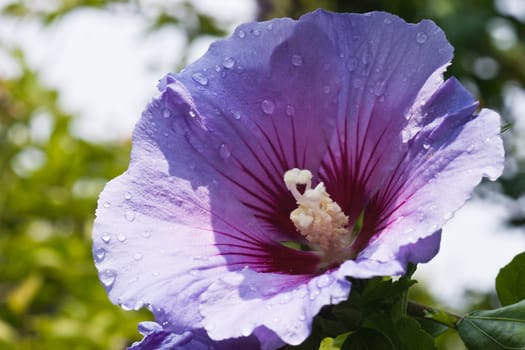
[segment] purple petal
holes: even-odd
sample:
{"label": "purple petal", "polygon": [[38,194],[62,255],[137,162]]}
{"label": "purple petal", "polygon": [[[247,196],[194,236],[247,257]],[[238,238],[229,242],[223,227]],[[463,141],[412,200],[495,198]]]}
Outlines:
{"label": "purple petal", "polygon": [[[362,256],[383,261],[391,260],[398,253],[400,247],[412,244],[432,234],[453,216],[453,212],[460,208],[470,196],[474,187],[481,181],[482,177],[496,178],[502,173],[504,152],[500,134],[500,121],[498,113],[488,110],[482,110],[479,115],[471,115],[476,105],[474,100],[456,80],[452,79],[443,84],[422,110],[426,117],[420,116],[420,129],[409,142],[409,150],[390,178],[388,184],[377,194],[372,205],[380,208],[382,232],[376,235]],[[428,240],[428,244],[435,245],[435,240]]]}
{"label": "purple petal", "polygon": [[164,330],[158,323],[152,322],[142,322],[139,326],[139,331],[144,337],[140,342],[136,342],[131,346],[127,350],[211,350],[244,350],[248,349],[255,350],[261,349],[259,342],[255,336],[217,342],[210,339],[203,330],[199,330],[191,332],[187,331],[182,334],[177,334]]}
{"label": "purple petal", "polygon": [[417,24],[408,24],[398,17],[377,11],[363,15],[351,14],[336,15],[322,11],[317,11],[303,18],[317,24],[322,30],[330,33],[330,39],[342,57],[341,61],[347,68],[339,102],[340,110],[337,136],[333,141],[321,173],[323,181],[327,184],[327,189],[350,217],[351,222],[357,218],[370,198],[382,184],[402,157],[406,147],[401,136],[401,131],[407,123],[407,116],[419,94],[427,95],[429,90],[442,80],[443,67],[449,63],[452,57],[452,49],[441,30],[432,21],[423,21]]}
{"label": "purple petal", "polygon": [[[336,271],[313,277],[276,274],[263,274],[254,272],[250,270],[243,270],[242,274],[233,273],[218,280],[201,296],[201,312],[204,317],[203,323],[211,338],[219,340],[234,337],[247,336],[259,328],[263,327],[271,330],[286,343],[296,345],[301,343],[310,333],[312,319],[324,305],[337,303],[344,300],[348,297],[350,286],[349,282],[344,278],[336,279]],[[261,339],[264,348],[272,349]]]}

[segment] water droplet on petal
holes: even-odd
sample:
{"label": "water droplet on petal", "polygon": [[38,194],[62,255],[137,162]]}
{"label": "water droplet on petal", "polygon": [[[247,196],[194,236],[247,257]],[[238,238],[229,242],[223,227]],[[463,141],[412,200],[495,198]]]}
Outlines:
{"label": "water droplet on petal", "polygon": [[124,242],[126,240],[126,236],[125,235],[121,233],[122,234],[118,234],[117,237],[118,241],[120,242]]}
{"label": "water droplet on petal", "polygon": [[253,29],[253,33],[255,36],[259,36],[260,35],[260,31],[256,29],[254,31]]}
{"label": "water droplet on petal", "polygon": [[140,253],[135,253],[133,257],[135,261],[136,260],[137,261],[142,259],[143,257],[144,256]]}
{"label": "water droplet on petal", "polygon": [[135,217],[135,213],[131,210],[129,210],[129,209],[125,211],[125,219],[130,222],[134,221]]}
{"label": "water droplet on petal", "polygon": [[99,273],[99,277],[103,285],[107,288],[111,288],[115,281],[116,277],[116,273],[112,270],[107,269]]}
{"label": "water droplet on petal", "polygon": [[107,244],[108,243],[110,242],[111,238],[110,234],[108,233],[103,233],[101,237],[102,241]]}
{"label": "water droplet on petal", "polygon": [[298,318],[299,318],[300,321],[304,321],[306,318],[306,316],[302,313],[301,313]]}
{"label": "water droplet on petal", "polygon": [[218,65],[215,66],[215,71],[218,72],[220,72],[222,70],[220,66]]}
{"label": "water droplet on petal", "polygon": [[229,158],[231,154],[231,152],[226,144],[222,144],[219,149],[219,153],[221,157],[221,158],[225,160]]}
{"label": "water droplet on petal", "polygon": [[298,298],[304,298],[308,295],[308,291],[304,288],[298,287],[300,288],[296,288],[293,292],[294,296]]}
{"label": "water droplet on petal", "polygon": [[237,111],[233,111],[232,114],[233,118],[237,120],[239,120],[241,117],[241,113]]}
{"label": "water droplet on petal", "polygon": [[243,30],[239,30],[238,33],[239,38],[243,39],[243,37],[244,39],[246,35],[244,31]]}
{"label": "water droplet on petal", "polygon": [[225,59],[224,57],[222,64],[225,68],[230,69],[235,65],[235,60],[231,57],[226,57]]}
{"label": "water droplet on petal", "polygon": [[132,197],[132,196],[130,192],[126,192],[124,196],[124,197],[126,200],[130,200]]}
{"label": "water droplet on petal", "polygon": [[191,118],[195,118],[197,115],[195,111],[194,110],[190,110],[189,109],[188,114]]}
{"label": "water droplet on petal", "polygon": [[388,17],[384,19],[384,23],[387,24],[391,24],[392,22],[391,18]]}
{"label": "water droplet on petal", "polygon": [[353,57],[349,59],[347,67],[350,72],[354,71],[357,68],[358,64],[358,60],[354,57]]}
{"label": "water droplet on petal", "polygon": [[431,143],[425,142],[423,144],[423,148],[427,150],[429,149],[431,145],[429,144]]}
{"label": "water droplet on petal", "polygon": [[200,73],[196,73],[192,75],[192,79],[199,84],[203,86],[206,86],[208,83],[208,79],[204,74]]}
{"label": "water droplet on petal", "polygon": [[426,34],[423,32],[418,32],[416,36],[416,42],[419,44],[424,44],[426,42],[427,38],[427,34]]}
{"label": "water droplet on petal", "polygon": [[292,297],[291,294],[287,293],[285,293],[280,296],[279,301],[280,304],[285,304],[291,301]]}
{"label": "water droplet on petal", "polygon": [[271,115],[273,112],[275,107],[274,103],[270,100],[263,100],[261,104],[261,108],[264,113],[268,115]]}
{"label": "water droplet on petal", "polygon": [[313,301],[314,300],[320,295],[320,291],[317,289],[314,290],[309,293],[309,299]]}
{"label": "water droplet on petal", "polygon": [[330,87],[328,86],[324,86],[323,88],[323,92],[327,94],[330,92]]}
{"label": "water droplet on petal", "polygon": [[171,111],[169,109],[165,108],[163,108],[161,113],[163,118],[167,118],[166,119],[171,117]]}
{"label": "water droplet on petal", "polygon": [[105,254],[106,252],[104,248],[100,248],[95,251],[95,258],[96,262],[100,262],[104,260]]}
{"label": "water droplet on petal", "polygon": [[454,214],[452,213],[454,212],[449,212],[445,213],[443,217],[444,217],[445,220],[448,220],[452,218]]}
{"label": "water droplet on petal", "polygon": [[142,233],[142,236],[145,238],[149,238],[151,235],[152,234],[148,231],[146,231]]}
{"label": "water droplet on petal", "polygon": [[331,275],[322,275],[317,279],[316,283],[319,288],[323,288],[327,287],[333,283],[334,279],[335,278]]}
{"label": "water droplet on petal", "polygon": [[111,203],[109,202],[105,202],[103,205],[104,208],[109,208],[111,205]]}
{"label": "water droplet on petal", "polygon": [[274,30],[273,29],[273,24],[271,23],[270,22],[267,26],[267,30],[270,31]]}
{"label": "water droplet on petal", "polygon": [[293,116],[295,113],[295,108],[291,105],[287,105],[286,110],[286,114],[289,116]]}
{"label": "water droplet on petal", "polygon": [[374,94],[379,97],[383,95],[385,91],[386,86],[386,82],[384,81],[381,81],[377,82],[374,88]]}
{"label": "water droplet on petal", "polygon": [[355,79],[353,84],[354,88],[361,89],[363,87],[363,83],[361,79],[357,78],[358,79]]}
{"label": "water droplet on petal", "polygon": [[292,56],[291,61],[292,65],[296,66],[297,67],[301,66],[303,64],[303,60],[302,56],[295,54],[293,55]]}

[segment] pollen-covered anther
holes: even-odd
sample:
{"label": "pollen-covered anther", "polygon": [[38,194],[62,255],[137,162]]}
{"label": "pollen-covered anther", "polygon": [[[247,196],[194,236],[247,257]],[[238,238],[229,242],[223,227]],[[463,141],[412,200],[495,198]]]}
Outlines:
{"label": "pollen-covered anther", "polygon": [[[344,213],[338,204],[331,199],[322,181],[314,188],[311,187],[312,174],[309,170],[304,170],[295,168],[287,171],[284,175],[284,181],[288,189],[292,194],[296,200],[298,207],[290,213],[290,218],[298,230],[308,241],[317,246],[323,251],[338,251],[349,244],[350,234],[350,230],[347,228],[349,219]],[[298,185],[305,185],[304,193],[299,192]]]}

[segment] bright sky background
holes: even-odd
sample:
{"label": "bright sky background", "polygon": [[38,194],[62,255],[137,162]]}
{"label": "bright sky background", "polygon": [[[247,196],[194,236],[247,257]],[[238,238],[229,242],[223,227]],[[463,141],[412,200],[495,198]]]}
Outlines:
{"label": "bright sky background", "polygon": [[[30,66],[41,72],[44,83],[60,90],[60,102],[64,109],[78,115],[73,132],[83,137],[94,140],[107,140],[128,138],[147,101],[156,94],[156,82],[166,73],[173,69],[172,64],[186,45],[184,36],[174,27],[146,34],[147,23],[138,14],[131,12],[113,13],[91,10],[82,10],[71,14],[45,29],[33,21],[27,19],[15,22],[0,18],[0,41],[18,45],[23,48]],[[447,305],[458,307],[461,303],[461,295],[464,288],[486,291],[494,288],[494,279],[499,269],[525,248],[525,234],[503,227],[502,223],[508,215],[508,208],[504,206],[504,200],[483,201],[474,199],[458,212],[444,229],[441,251],[434,260],[418,269],[417,277],[428,284],[432,293]],[[194,2],[219,18],[232,23],[250,21],[255,12],[254,1],[242,0],[217,1],[211,0]],[[525,112],[525,93],[519,89],[511,89],[509,95],[509,108]],[[0,76],[12,76],[17,74],[17,67],[0,52]],[[190,62],[201,55],[214,38],[205,38],[190,48]],[[510,0],[501,0],[501,6],[517,6]],[[519,211],[525,202],[512,204]],[[519,9],[525,18],[525,7]],[[523,119],[519,124],[525,128]]]}

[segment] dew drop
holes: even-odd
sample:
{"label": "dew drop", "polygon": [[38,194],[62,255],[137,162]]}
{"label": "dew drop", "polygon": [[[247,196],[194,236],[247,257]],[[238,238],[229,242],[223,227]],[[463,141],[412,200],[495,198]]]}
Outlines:
{"label": "dew drop", "polygon": [[467,153],[471,153],[474,149],[474,144],[470,144],[467,148],[466,151]]}
{"label": "dew drop", "polygon": [[424,142],[423,144],[423,148],[426,150],[428,150],[430,148],[430,144],[428,142]]}
{"label": "dew drop", "polygon": [[279,302],[281,304],[285,304],[290,302],[292,298],[291,294],[287,293],[280,295]]}
{"label": "dew drop", "polygon": [[226,57],[225,59],[224,57],[222,64],[225,68],[230,69],[235,65],[235,60],[231,57]]}
{"label": "dew drop", "polygon": [[151,237],[151,233],[148,231],[146,231],[142,233],[142,235],[144,238],[148,238]]}
{"label": "dew drop", "polygon": [[384,81],[380,81],[376,83],[373,91],[375,96],[379,97],[383,95],[385,91],[386,86],[386,82]]}
{"label": "dew drop", "polygon": [[361,79],[358,78],[354,80],[353,84],[354,88],[361,89],[363,87],[363,83]]}
{"label": "dew drop", "polygon": [[137,261],[142,259],[143,257],[144,256],[140,253],[135,253],[133,256],[134,260],[136,260]]}
{"label": "dew drop", "polygon": [[115,281],[116,277],[116,273],[112,270],[107,269],[107,270],[102,271],[99,275],[99,277],[103,285],[107,288],[111,288],[113,285]]}
{"label": "dew drop", "polygon": [[218,65],[215,66],[215,71],[218,72],[222,71],[221,70],[221,67]]}
{"label": "dew drop", "polygon": [[308,294],[307,290],[304,288],[299,287],[293,291],[294,296],[301,299],[306,297]]}
{"label": "dew drop", "polygon": [[391,24],[392,22],[391,18],[388,17],[384,19],[384,23],[387,24]]}
{"label": "dew drop", "polygon": [[354,57],[353,57],[349,59],[347,67],[350,72],[352,72],[357,68],[358,64],[358,60]]}
{"label": "dew drop", "polygon": [[369,53],[364,53],[362,57],[362,63],[363,65],[367,65],[370,61],[370,57],[371,58]]}
{"label": "dew drop", "polygon": [[423,32],[418,32],[416,36],[416,42],[419,44],[424,44],[427,40],[427,34],[426,34]]}
{"label": "dew drop", "polygon": [[102,241],[107,244],[108,243],[110,242],[111,238],[110,234],[108,233],[103,233],[101,237]]}
{"label": "dew drop", "polygon": [[118,241],[120,242],[124,242],[126,240],[126,236],[125,235],[121,233],[122,234],[118,234],[117,237]]}
{"label": "dew drop", "polygon": [[320,291],[316,289],[312,291],[309,294],[309,299],[313,301],[314,300],[320,295]]}
{"label": "dew drop", "polygon": [[271,23],[270,22],[267,26],[267,30],[270,31],[274,30],[273,29],[273,24]]}
{"label": "dew drop", "polygon": [[104,208],[109,208],[111,205],[111,203],[109,202],[105,202],[103,205]]}
{"label": "dew drop", "polygon": [[306,316],[302,313],[301,313],[298,318],[300,321],[304,321],[306,318]]}
{"label": "dew drop", "polygon": [[256,29],[254,30],[253,31],[254,36],[259,36],[260,35],[260,31]]}
{"label": "dew drop", "polygon": [[197,115],[195,111],[194,110],[190,110],[189,109],[188,114],[191,118],[195,118]]}
{"label": "dew drop", "polygon": [[219,153],[221,157],[221,158],[225,160],[229,158],[231,154],[231,152],[227,145],[226,144],[222,144],[219,149]]}
{"label": "dew drop", "polygon": [[232,115],[234,119],[239,120],[241,117],[241,113],[237,111],[233,111],[235,112],[232,112]]}
{"label": "dew drop", "polygon": [[322,275],[317,279],[316,283],[319,288],[324,288],[329,286],[333,283],[334,279],[333,276],[329,275]]}
{"label": "dew drop", "polygon": [[130,192],[126,192],[124,196],[125,199],[127,200],[131,200],[132,196]]}
{"label": "dew drop", "polygon": [[302,56],[295,54],[293,55],[292,56],[291,61],[292,65],[296,66],[297,67],[301,66],[303,64],[303,60]]}
{"label": "dew drop", "polygon": [[96,262],[102,262],[104,259],[106,252],[104,248],[100,248],[95,251],[95,258]]}
{"label": "dew drop", "polygon": [[135,217],[135,213],[133,211],[128,209],[128,210],[125,211],[125,215],[124,215],[126,220],[130,222],[134,221]]}
{"label": "dew drop", "polygon": [[239,30],[238,33],[238,37],[242,39],[245,38],[246,34],[243,30]]}
{"label": "dew drop", "polygon": [[263,100],[261,104],[261,108],[264,113],[268,115],[271,115],[273,112],[275,107],[274,103],[270,100],[265,100],[267,99]]}
{"label": "dew drop", "polygon": [[192,79],[199,84],[203,86],[206,86],[208,83],[208,79],[204,74],[200,73],[196,73],[192,75]]}
{"label": "dew drop", "polygon": [[286,114],[289,116],[293,116],[295,113],[295,108],[291,105],[287,105],[286,110]]}
{"label": "dew drop", "polygon": [[171,111],[169,109],[165,108],[163,108],[161,113],[163,118],[167,118],[166,119],[171,117]]}
{"label": "dew drop", "polygon": [[324,86],[323,88],[323,92],[327,94],[330,92],[330,87],[328,86]]}

